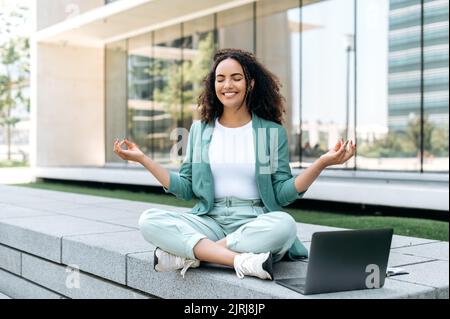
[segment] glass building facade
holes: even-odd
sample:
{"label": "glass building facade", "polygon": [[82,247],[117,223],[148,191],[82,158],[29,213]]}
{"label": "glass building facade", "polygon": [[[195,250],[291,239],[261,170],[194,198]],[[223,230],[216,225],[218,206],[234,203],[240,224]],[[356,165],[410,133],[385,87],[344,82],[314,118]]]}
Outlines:
{"label": "glass building facade", "polygon": [[[352,138],[358,145],[358,153],[349,163],[331,168],[346,170],[429,172],[448,172],[448,0],[330,0],[326,1],[288,0],[261,0],[246,5],[108,44],[106,48],[106,140],[110,141],[117,137],[127,137],[138,144],[145,153],[162,164],[171,164],[170,153],[183,136],[172,132],[177,127],[189,128],[193,120],[199,119],[197,108],[197,98],[202,88],[202,80],[210,68],[212,55],[219,48],[239,48],[253,52],[281,81],[287,109],[285,126],[288,132],[290,159],[293,168],[304,168],[333,146],[339,138]],[[122,162],[111,149],[106,149],[107,163]],[[184,158],[180,152],[178,163]]]}

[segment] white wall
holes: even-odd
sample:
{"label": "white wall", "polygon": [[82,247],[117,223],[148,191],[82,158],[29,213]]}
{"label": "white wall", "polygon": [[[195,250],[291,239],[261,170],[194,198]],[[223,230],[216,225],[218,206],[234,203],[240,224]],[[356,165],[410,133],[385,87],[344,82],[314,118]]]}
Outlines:
{"label": "white wall", "polygon": [[34,164],[38,166],[93,165],[103,165],[105,161],[104,138],[105,127],[104,118],[104,49],[80,47],[69,47],[47,44],[38,44],[36,55],[36,96],[34,108],[35,124],[34,132],[35,136],[36,158]]}

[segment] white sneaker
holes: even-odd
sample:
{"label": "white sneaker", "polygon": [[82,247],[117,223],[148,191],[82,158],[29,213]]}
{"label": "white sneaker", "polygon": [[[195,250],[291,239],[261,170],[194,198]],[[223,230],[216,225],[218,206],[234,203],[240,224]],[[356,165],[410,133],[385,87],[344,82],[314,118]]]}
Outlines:
{"label": "white sneaker", "polygon": [[266,279],[273,280],[272,261],[272,255],[270,251],[266,253],[255,254],[253,253],[243,253],[235,257],[234,262],[234,266],[237,276],[242,279],[246,275],[253,276],[257,277],[261,279]]}
{"label": "white sneaker", "polygon": [[162,272],[173,271],[181,269],[181,274],[183,278],[188,268],[196,268],[200,266],[200,261],[195,259],[193,260],[171,254],[157,247],[154,252],[154,270],[158,272]]}

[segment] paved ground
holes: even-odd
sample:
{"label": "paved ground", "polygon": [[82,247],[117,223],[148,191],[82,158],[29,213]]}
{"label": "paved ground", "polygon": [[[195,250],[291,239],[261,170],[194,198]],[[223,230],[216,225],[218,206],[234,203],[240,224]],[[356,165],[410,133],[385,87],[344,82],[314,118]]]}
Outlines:
{"label": "paved ground", "polygon": [[1,293],[0,294],[0,299],[11,299],[9,297]]}
{"label": "paved ground", "polygon": [[[158,207],[181,212],[188,209],[177,207],[84,195],[0,185],[0,292],[13,298],[233,298],[448,298],[449,249],[448,242],[394,235],[388,266],[406,268],[411,274],[386,279],[383,289],[364,290],[305,296],[271,282],[248,277],[240,281],[231,268],[206,265],[188,271],[184,279],[177,273],[156,273],[153,269],[153,251],[155,247],[145,241],[140,234],[137,223],[139,216],[147,208]],[[275,265],[275,278],[299,277],[305,274],[308,263],[304,262],[283,262]],[[308,248],[313,232],[339,230],[336,228],[298,223],[298,235]]]}
{"label": "paved ground", "polygon": [[32,181],[32,172],[31,168],[25,168],[20,167],[16,168],[0,168],[0,184],[7,184],[24,183],[28,183]]}

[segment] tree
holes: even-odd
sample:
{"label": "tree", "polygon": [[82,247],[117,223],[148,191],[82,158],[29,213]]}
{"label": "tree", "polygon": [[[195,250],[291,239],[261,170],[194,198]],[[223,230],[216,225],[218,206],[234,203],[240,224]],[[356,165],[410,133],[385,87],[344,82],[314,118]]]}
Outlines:
{"label": "tree", "polygon": [[15,35],[17,28],[26,21],[26,16],[28,9],[25,7],[18,6],[10,10],[2,10],[0,17],[1,24],[0,27],[0,33],[2,41],[0,43],[0,125],[5,131],[5,137],[7,144],[7,159],[11,161],[11,134],[12,128],[21,120],[17,117],[12,116],[12,111],[19,105],[25,105],[29,112],[29,100],[24,93],[24,88],[28,87],[29,83],[29,40],[24,37]]}
{"label": "tree", "polygon": [[423,133],[422,130],[420,116],[413,117],[408,123],[405,129],[401,131],[392,130],[384,137],[374,141],[370,144],[363,144],[360,148],[359,153],[369,157],[401,157],[420,156],[421,144],[423,138],[423,149],[425,157],[432,155],[440,157],[444,157],[448,156],[448,127],[444,126],[440,127],[428,119],[428,113],[423,116]]}
{"label": "tree", "polygon": [[29,99],[24,96],[23,89],[28,86],[28,55],[23,53],[29,49],[28,39],[10,39],[8,42],[0,46],[0,62],[5,70],[0,73],[0,124],[5,130],[5,134],[8,152],[7,159],[11,160],[11,130],[20,120],[19,118],[12,116],[12,111],[18,104],[25,104],[29,111]]}
{"label": "tree", "polygon": [[[156,89],[154,93],[156,101],[163,104],[168,113],[178,122],[180,115],[180,109],[181,97],[183,97],[183,116],[185,122],[190,122],[193,115],[189,105],[195,104],[200,93],[203,88],[202,81],[207,74],[211,65],[211,61],[214,51],[214,40],[213,33],[209,32],[199,41],[195,56],[192,60],[186,60],[182,62],[174,61],[157,64],[153,75],[159,76],[166,81],[161,89]],[[181,72],[183,72],[183,83],[181,83]]]}
{"label": "tree", "polygon": [[421,148],[421,135],[423,139],[423,149],[427,154],[431,153],[432,149],[432,138],[435,127],[432,122],[429,121],[427,113],[423,118],[423,131],[422,133],[421,120],[419,116],[414,117],[408,124],[407,130],[407,134],[411,141],[418,150],[422,149]]}

